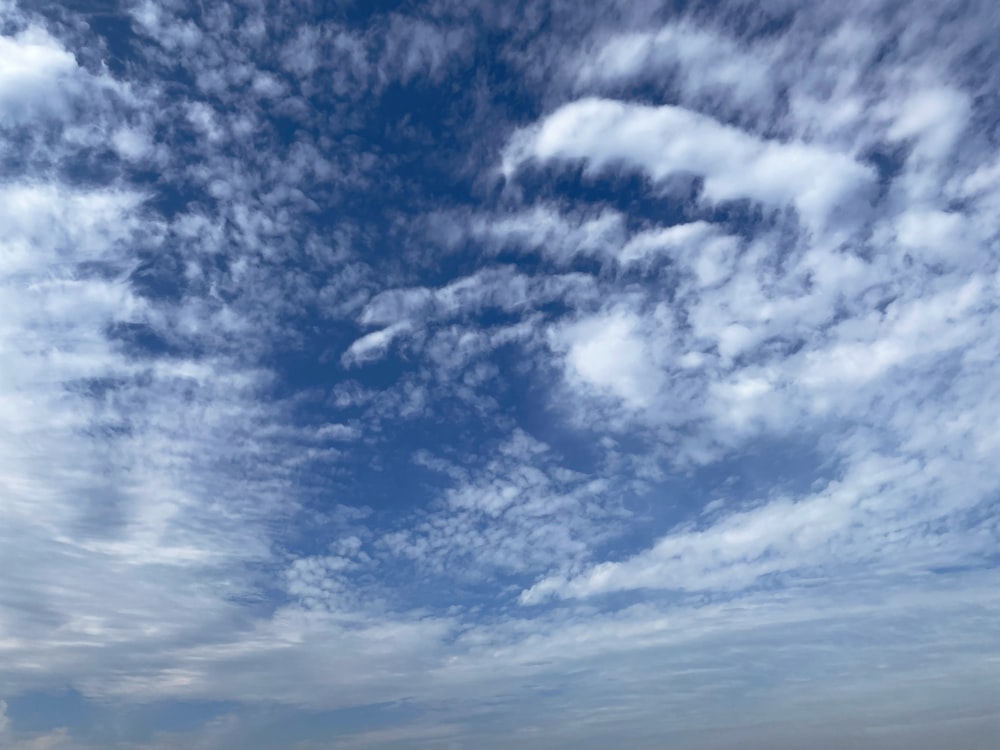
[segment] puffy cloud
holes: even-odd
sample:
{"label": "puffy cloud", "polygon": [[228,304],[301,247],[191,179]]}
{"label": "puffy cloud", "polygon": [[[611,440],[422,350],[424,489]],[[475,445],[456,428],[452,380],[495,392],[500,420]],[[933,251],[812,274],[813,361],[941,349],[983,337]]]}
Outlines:
{"label": "puffy cloud", "polygon": [[629,311],[613,311],[574,323],[556,335],[556,349],[565,349],[567,376],[572,379],[621,399],[629,408],[640,409],[649,405],[663,386],[663,369],[656,361],[655,353],[636,332],[642,321]]}
{"label": "puffy cloud", "polygon": [[7,124],[28,124],[36,118],[51,115],[67,116],[71,98],[82,93],[89,79],[86,73],[80,69],[73,54],[42,28],[31,26],[13,36],[0,36],[0,111],[0,122]]}

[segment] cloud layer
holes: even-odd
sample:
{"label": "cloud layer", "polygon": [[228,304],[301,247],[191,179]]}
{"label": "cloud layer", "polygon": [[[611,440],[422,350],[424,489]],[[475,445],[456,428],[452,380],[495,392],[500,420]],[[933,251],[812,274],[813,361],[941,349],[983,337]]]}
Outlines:
{"label": "cloud layer", "polygon": [[752,9],[738,3],[678,14],[641,2],[598,13],[560,2],[528,3],[516,10],[441,2],[390,11],[243,2],[210,6],[174,0],[67,8],[0,3],[0,647],[0,744],[17,750],[474,747],[984,747],[997,726],[997,592],[1000,311],[997,17],[988,4],[969,3],[959,12],[912,3]]}

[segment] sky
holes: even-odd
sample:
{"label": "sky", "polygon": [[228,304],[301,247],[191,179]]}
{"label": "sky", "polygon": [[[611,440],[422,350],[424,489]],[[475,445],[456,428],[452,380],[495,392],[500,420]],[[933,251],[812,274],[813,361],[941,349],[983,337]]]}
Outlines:
{"label": "sky", "polygon": [[970,2],[488,2],[0,0],[0,746],[5,750],[555,750],[793,750],[996,750],[1000,735],[1000,13],[992,1]]}

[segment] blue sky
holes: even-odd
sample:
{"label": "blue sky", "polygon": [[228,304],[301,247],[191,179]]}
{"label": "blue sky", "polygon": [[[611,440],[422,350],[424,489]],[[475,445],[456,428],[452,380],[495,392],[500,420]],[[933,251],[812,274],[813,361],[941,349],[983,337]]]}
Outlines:
{"label": "blue sky", "polygon": [[0,2],[0,746],[17,750],[274,750],[578,748],[994,749],[1000,729],[1000,471],[1000,100],[1000,20],[991,2],[686,3],[454,2]]}

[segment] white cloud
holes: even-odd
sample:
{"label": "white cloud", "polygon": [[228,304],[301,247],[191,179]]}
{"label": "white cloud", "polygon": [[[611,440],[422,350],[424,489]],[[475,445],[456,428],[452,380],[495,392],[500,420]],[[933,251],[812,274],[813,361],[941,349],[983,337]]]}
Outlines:
{"label": "white cloud", "polygon": [[384,355],[395,338],[405,333],[411,327],[405,320],[385,328],[366,334],[352,343],[343,355],[342,360],[345,365],[360,364],[378,359]]}
{"label": "white cloud", "polygon": [[538,125],[517,132],[504,152],[503,171],[508,180],[525,161],[584,160],[596,172],[620,164],[647,172],[656,181],[678,173],[691,173],[704,178],[704,193],[713,202],[749,198],[776,207],[794,204],[807,226],[817,232],[826,229],[835,210],[860,209],[873,182],[872,171],[849,156],[806,143],[767,141],[697,113],[669,105],[657,107],[607,99],[586,98],[565,105],[545,117]]}
{"label": "white cloud", "polygon": [[[28,144],[0,186],[0,307],[4,312],[0,333],[0,426],[6,438],[0,441],[0,504],[6,521],[0,533],[0,564],[7,571],[0,594],[1,693],[8,695],[52,685],[38,675],[55,674],[91,695],[121,670],[141,669],[178,644],[200,641],[205,633],[234,625],[241,615],[233,599],[253,589],[244,567],[271,555],[268,522],[294,506],[285,458],[265,429],[278,412],[257,399],[269,376],[246,355],[251,341],[221,343],[234,331],[247,332],[246,307],[236,310],[197,299],[143,293],[140,282],[145,265],[184,254],[184,235],[149,206],[149,192],[130,187],[114,170],[104,182],[74,180],[66,167],[112,145],[129,160],[148,154],[147,129],[157,116],[155,86],[138,95],[106,74],[93,75],[79,65],[65,43],[27,23],[25,31],[3,37],[2,142]],[[14,747],[62,747],[71,742],[64,732],[14,738]],[[202,258],[213,236],[195,232]],[[252,468],[261,454],[269,457],[267,471]],[[183,240],[164,251],[164,236]]]}
{"label": "white cloud", "polygon": [[434,571],[477,580],[487,579],[494,574],[543,570],[551,565],[570,566],[589,555],[591,545],[616,533],[624,512],[615,497],[608,496],[608,483],[604,479],[577,473],[558,464],[545,445],[520,432],[511,436],[478,472],[446,463],[432,467],[449,473],[456,481],[441,497],[441,503],[411,528],[387,533],[379,543],[394,555],[411,560]]}
{"label": "white cloud", "polygon": [[567,376],[571,381],[577,381],[621,399],[628,408],[639,409],[647,406],[655,399],[663,384],[662,366],[655,352],[637,330],[642,324],[638,316],[626,310],[617,310],[577,322],[554,334],[554,347],[565,352]]}
{"label": "white cloud", "polygon": [[938,160],[946,157],[965,127],[969,116],[969,106],[967,94],[947,87],[930,85],[906,97],[902,109],[892,113],[892,123],[887,132],[889,138],[895,140],[915,139],[915,157],[927,157]]}
{"label": "white cloud", "polygon": [[[807,577],[834,567],[847,571],[858,565],[876,564],[887,569],[903,570],[952,564],[979,552],[961,532],[943,533],[927,538],[921,528],[924,523],[953,512],[955,503],[978,502],[978,492],[997,484],[979,468],[938,463],[922,466],[918,459],[859,454],[852,456],[842,479],[833,481],[816,494],[796,500],[775,497],[752,509],[729,513],[705,528],[678,531],[662,538],[652,547],[622,561],[598,563],[576,576],[555,575],[543,578],[520,594],[522,604],[538,604],[549,597],[584,598],[611,592],[638,589],[663,589],[683,591],[747,589],[764,576],[786,572]],[[938,485],[950,486],[975,472],[977,487],[961,499],[936,497]]]}
{"label": "white cloud", "polygon": [[89,77],[78,66],[74,56],[46,31],[36,26],[32,26],[11,37],[0,35],[0,124],[27,124],[39,117],[52,114],[65,116],[69,98],[81,93]]}
{"label": "white cloud", "polygon": [[124,127],[115,132],[112,138],[112,142],[115,149],[123,158],[134,161],[140,160],[149,156],[153,150],[153,146],[149,133],[140,128]]}
{"label": "white cloud", "polygon": [[357,439],[361,436],[361,432],[357,427],[341,424],[325,424],[317,430],[316,435],[317,439],[350,441]]}
{"label": "white cloud", "polygon": [[[856,386],[885,375],[891,368],[900,366],[913,358],[961,348],[972,344],[981,334],[976,320],[970,315],[981,298],[983,283],[974,278],[957,288],[945,290],[907,305],[893,304],[882,321],[868,321],[867,330],[858,331],[869,340],[851,341],[848,333],[828,350],[819,349],[806,355],[806,365],[798,376],[806,387],[821,389],[834,384]],[[857,331],[857,326],[843,326],[846,330]],[[874,341],[867,338],[874,332]]]}
{"label": "white cloud", "polygon": [[385,39],[385,48],[382,62],[383,70],[391,70],[405,82],[418,75],[422,74],[433,79],[439,76],[448,62],[456,57],[467,44],[467,35],[462,27],[445,28],[427,23],[423,19],[393,15]]}
{"label": "white cloud", "polygon": [[[578,302],[593,298],[593,287],[590,277],[575,272],[538,278],[522,274],[510,267],[487,268],[437,288],[415,287],[388,289],[374,296],[363,308],[357,320],[363,325],[384,325],[383,329],[365,335],[351,344],[344,356],[345,364],[382,358],[393,340],[405,334],[417,334],[433,323],[465,318],[488,309],[523,314],[542,304],[555,300]],[[504,334],[488,337],[496,346],[512,335],[517,338],[517,327],[512,327]]]}
{"label": "white cloud", "polygon": [[683,97],[695,104],[729,105],[739,115],[755,114],[768,106],[776,94],[776,78],[771,55],[743,47],[727,36],[691,23],[669,24],[656,31],[631,32],[613,35],[572,59],[567,67],[579,88],[601,87],[608,88],[638,79],[678,87]]}
{"label": "white cloud", "polygon": [[[612,256],[624,240],[624,217],[618,212],[606,209],[593,217],[565,215],[551,206],[536,206],[531,209],[503,216],[473,216],[467,230],[474,241],[482,242],[496,252],[517,248],[541,253],[559,264],[566,264],[581,256],[604,258]],[[462,235],[451,242],[466,241]]]}
{"label": "white cloud", "polygon": [[[870,471],[884,483],[869,501],[825,494],[769,500],[752,511],[731,511],[699,531],[680,529],[643,553],[594,565],[575,576],[556,571],[522,593],[525,603],[633,589],[744,590],[767,576],[809,574],[810,566],[869,564],[873,559],[902,566],[922,564],[908,550],[926,543],[944,558],[980,554],[975,543],[963,550],[960,509],[986,501],[993,483],[976,459],[991,417],[949,419],[949,438],[932,449],[931,429],[916,428],[930,403],[958,403],[968,381],[980,382],[978,366],[955,382],[942,374],[964,368],[974,350],[994,350],[993,305],[983,305],[991,234],[981,222],[983,200],[949,204],[949,190],[971,196],[992,183],[990,168],[954,157],[970,120],[968,94],[919,67],[885,65],[883,103],[863,71],[877,36],[842,28],[820,43],[821,55],[844,60],[843,71],[820,85],[824,70],[805,69],[800,82],[786,73],[796,55],[792,33],[777,43],[724,52],[727,64],[752,67],[743,92],[697,70],[696,61],[708,59],[710,33],[695,34],[688,45],[671,25],[660,32],[622,34],[587,50],[577,61],[576,91],[608,90],[612,81],[647,80],[646,70],[680,67],[683,106],[716,113],[739,112],[746,131],[679,106],[658,106],[590,97],[564,104],[510,137],[501,169],[512,183],[531,162],[582,161],[591,175],[632,167],[661,182],[679,171],[704,177],[704,196],[714,202],[746,196],[771,207],[794,206],[812,235],[763,232],[741,240],[702,220],[640,231],[619,245],[622,266],[656,281],[643,288],[608,285],[606,308],[620,313],[581,324],[579,342],[566,324],[555,348],[565,356],[566,386],[557,398],[581,423],[620,433],[653,427],[669,445],[668,453],[709,463],[725,452],[749,449],[752,438],[825,433],[831,455],[845,467],[844,487],[867,486]],[[912,144],[882,203],[876,200],[874,170],[860,162],[864,150],[888,141]],[[790,118],[778,121],[767,102],[747,109],[742,98],[756,92],[769,96],[778,85],[788,87]],[[932,483],[955,484],[975,475],[976,486],[955,503],[936,503],[923,489]],[[860,458],[875,445],[905,443],[917,451],[911,459],[886,454],[887,475]],[[944,445],[970,463],[926,464],[926,475],[911,479],[908,468],[930,460]],[[916,518],[951,518],[955,533],[924,538]],[[598,393],[615,394],[623,408],[612,420]],[[780,141],[759,137],[759,128],[784,133]],[[661,324],[651,325],[651,310],[667,310]]]}
{"label": "white cloud", "polygon": [[[82,24],[17,21],[0,48],[0,140],[11,169],[0,189],[0,504],[0,695],[65,687],[114,704],[177,698],[326,709],[391,704],[424,716],[327,742],[362,745],[444,742],[488,748],[514,744],[595,747],[692,730],[689,716],[717,717],[718,705],[752,721],[828,721],[835,704],[882,740],[916,708],[993,694],[997,603],[994,508],[1000,398],[996,244],[1000,175],[983,123],[983,85],[913,17],[896,29],[868,11],[799,9],[787,25],[737,39],[722,21],[667,22],[639,3],[609,28],[557,7],[539,38],[518,31],[536,12],[530,4],[463,25],[462,9],[433,9],[417,24],[396,15],[364,29],[292,19],[271,8],[207,7],[195,18],[146,2],[135,6],[129,85],[112,80]],[[499,49],[511,71],[538,66],[506,90],[487,74],[449,92],[475,124],[472,155],[432,152],[477,207],[439,207],[417,171],[393,173],[399,153],[379,147],[386,127],[421,158],[432,146],[420,118],[390,122],[376,106],[388,86],[437,85],[481,43],[478,24],[496,22],[528,50]],[[246,747],[266,736],[240,708],[193,732],[154,733],[148,747]],[[652,178],[640,201],[593,199],[619,166]],[[62,729],[32,736],[7,729],[7,746],[92,748]],[[545,113],[502,145],[511,90]],[[584,163],[582,191],[528,166]],[[664,188],[677,173],[703,179],[703,200],[694,204]],[[381,390],[359,367],[393,352],[392,383]],[[508,190],[479,174],[486,154],[504,157]],[[294,145],[274,135],[273,111],[296,124]],[[374,219],[332,210],[375,196]],[[153,163],[157,181],[131,187],[130,170]],[[346,319],[364,329],[339,358]],[[471,138],[460,123],[447,131],[463,152]],[[980,35],[940,23],[942,40]],[[191,201],[163,209],[163,186]],[[79,179],[78,165],[111,165]],[[400,464],[418,446],[417,469]]]}

